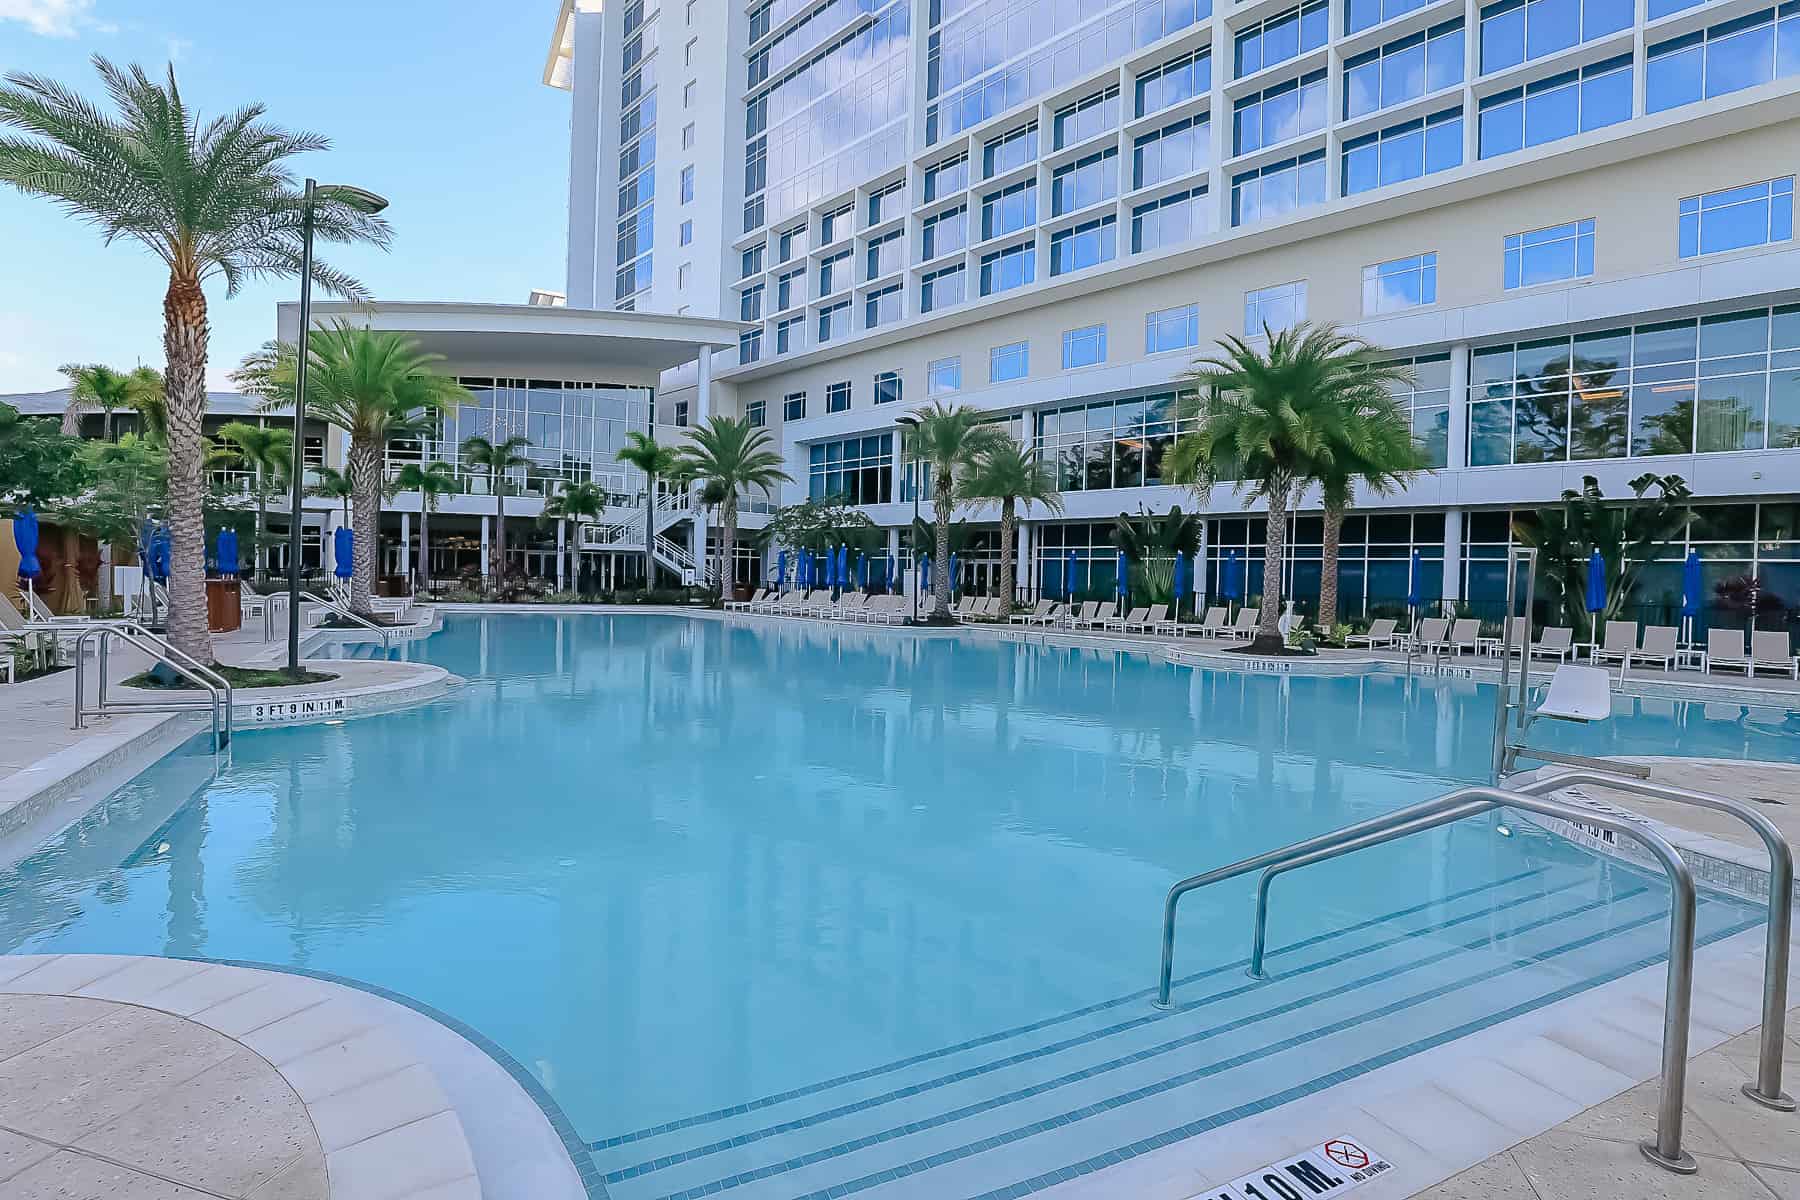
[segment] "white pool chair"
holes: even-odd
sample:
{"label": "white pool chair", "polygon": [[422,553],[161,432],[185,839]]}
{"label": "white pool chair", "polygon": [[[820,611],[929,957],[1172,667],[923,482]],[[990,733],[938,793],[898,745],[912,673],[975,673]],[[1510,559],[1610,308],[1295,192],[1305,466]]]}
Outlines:
{"label": "white pool chair", "polygon": [[1541,702],[1535,710],[1535,715],[1585,723],[1607,719],[1611,714],[1611,693],[1609,673],[1602,667],[1563,663],[1556,670]]}
{"label": "white pool chair", "polygon": [[1565,627],[1546,627],[1538,640],[1531,647],[1532,657],[1554,658],[1561,662],[1567,662],[1573,650],[1572,629]]}
{"label": "white pool chair", "polygon": [[1751,634],[1751,660],[1747,671],[1752,677],[1758,671],[1779,671],[1794,679],[1800,679],[1800,657],[1793,656],[1788,633],[1784,631],[1758,631]]}
{"label": "white pool chair", "polygon": [[1346,647],[1355,646],[1362,646],[1370,649],[1393,646],[1401,639],[1397,631],[1397,620],[1388,618],[1374,620],[1365,633],[1348,636],[1345,640]]}
{"label": "white pool chair", "polygon": [[1222,631],[1220,635],[1234,641],[1247,641],[1256,638],[1260,620],[1260,609],[1247,606],[1241,609],[1235,622],[1229,628]]}
{"label": "white pool chair", "polygon": [[869,598],[865,592],[851,592],[842,595],[834,615],[837,619],[855,621],[859,619],[866,606]]}
{"label": "white pool chair", "polygon": [[872,624],[895,624],[905,619],[906,597],[891,594],[874,597],[864,609],[863,619]]}
{"label": "white pool chair", "polygon": [[1207,611],[1202,621],[1188,628],[1188,632],[1195,636],[1216,637],[1225,633],[1227,629],[1228,609],[1224,606],[1212,606]]}
{"label": "white pool chair", "polygon": [[1032,616],[1028,623],[1042,626],[1048,628],[1058,624],[1066,613],[1066,606],[1061,602],[1052,601],[1042,616]]}
{"label": "white pool chair", "polygon": [[1710,674],[1715,666],[1732,667],[1744,670],[1749,675],[1751,660],[1747,652],[1745,635],[1742,630],[1713,628],[1708,630],[1708,639],[1703,665],[1704,672]]}
{"label": "white pool chair", "polygon": [[1155,634],[1176,637],[1182,636],[1183,627],[1179,620],[1179,611],[1173,616],[1168,615],[1167,606],[1157,606],[1153,611],[1150,632]]}
{"label": "white pool chair", "polygon": [[1445,640],[1453,656],[1459,655],[1466,649],[1473,655],[1477,651],[1480,634],[1480,620],[1476,618],[1461,618],[1454,621]]}
{"label": "white pool chair", "polygon": [[1447,619],[1434,617],[1421,619],[1410,636],[1411,643],[1416,652],[1428,652],[1445,648],[1451,622]]}
{"label": "white pool chair", "polygon": [[1641,646],[1631,651],[1626,660],[1627,669],[1641,663],[1657,663],[1662,670],[1672,670],[1677,653],[1678,629],[1672,626],[1648,626],[1643,629]]}
{"label": "white pool chair", "polygon": [[1126,629],[1152,634],[1160,626],[1169,624],[1167,604],[1151,605],[1141,620],[1127,619]]}
{"label": "white pool chair", "polygon": [[1110,631],[1123,632],[1143,624],[1149,613],[1149,608],[1146,606],[1132,609],[1124,616],[1116,615],[1107,617],[1103,623],[1103,629]]}
{"label": "white pool chair", "polygon": [[1090,626],[1099,620],[1101,602],[1097,601],[1082,602],[1077,608],[1071,608],[1061,621],[1066,628],[1076,629]]}
{"label": "white pool chair", "polygon": [[1605,623],[1603,643],[1593,653],[1594,660],[1601,663],[1614,662],[1627,663],[1637,647],[1638,627],[1636,621],[1622,621],[1610,620]]}
{"label": "white pool chair", "polygon": [[747,611],[752,610],[769,596],[768,589],[759,589],[749,600],[735,600],[725,602],[723,606],[727,611]]}
{"label": "white pool chair", "polygon": [[1054,600],[1041,600],[1028,612],[1010,614],[1009,623],[1030,624],[1039,622],[1049,614],[1055,605]]}

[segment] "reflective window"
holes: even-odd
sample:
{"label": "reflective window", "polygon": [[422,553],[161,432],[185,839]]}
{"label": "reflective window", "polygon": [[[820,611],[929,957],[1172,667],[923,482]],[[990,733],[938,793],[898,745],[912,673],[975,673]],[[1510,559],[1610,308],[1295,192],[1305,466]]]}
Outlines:
{"label": "reflective window", "polygon": [[1014,184],[1000,191],[987,194],[982,202],[982,239],[986,239],[1005,235],[1035,223],[1037,219],[1037,180],[1032,178]]}
{"label": "reflective window", "polygon": [[1143,188],[1202,169],[1210,164],[1210,114],[1201,113],[1172,123],[1135,139],[1133,151],[1133,188]]}
{"label": "reflective window", "polygon": [[818,271],[818,297],[824,297],[848,287],[852,283],[851,252],[848,248],[820,260]]}
{"label": "reflective window", "polygon": [[764,287],[761,283],[744,290],[740,295],[740,320],[747,322],[760,320],[762,316]]}
{"label": "reflective window", "polygon": [[1054,116],[1053,129],[1054,148],[1058,150],[1085,141],[1117,126],[1119,119],[1119,88],[1115,85],[1058,110]]}
{"label": "reflective window", "polygon": [[881,433],[815,444],[809,448],[808,495],[813,500],[835,499],[846,504],[875,504],[892,502],[893,433]]}
{"label": "reflective window", "polygon": [[924,199],[927,203],[967,188],[969,180],[968,170],[969,164],[967,156],[957,156],[925,170]]}
{"label": "reflective window", "polygon": [[1431,0],[1345,0],[1345,33],[1354,33],[1425,6]]}
{"label": "reflective window", "polygon": [[1632,77],[1631,56],[1626,54],[1487,97],[1480,102],[1480,158],[1490,158],[1628,120],[1632,112]]}
{"label": "reflective window", "polygon": [[1235,78],[1239,78],[1292,58],[1325,44],[1328,37],[1329,15],[1325,0],[1313,1],[1249,26],[1236,35],[1234,53]]}
{"label": "reflective window", "polygon": [[899,321],[904,315],[902,285],[897,282],[870,293],[865,297],[864,306],[865,311],[864,328],[869,329]]}
{"label": "reflective window", "polygon": [[866,279],[873,280],[904,269],[905,263],[904,229],[896,229],[868,242],[866,256]]}
{"label": "reflective window", "polygon": [[748,402],[745,407],[746,422],[753,428],[765,427],[767,423],[767,402],[763,400],[753,400]]}
{"label": "reflective window", "polygon": [[1014,289],[1035,281],[1035,249],[1032,243],[1026,242],[983,256],[980,263],[980,294],[984,296]]}
{"label": "reflective window", "polygon": [[775,323],[775,344],[774,353],[778,355],[786,354],[800,349],[803,345],[804,327],[804,315],[797,315]]}
{"label": "reflective window", "polygon": [[741,332],[739,342],[740,364],[746,364],[758,361],[761,357],[762,337],[763,332],[761,328]]}
{"label": "reflective window", "polygon": [[1099,364],[1106,360],[1106,326],[1102,324],[1066,331],[1062,337],[1062,368],[1069,369]]}
{"label": "reflective window", "polygon": [[927,379],[927,394],[934,396],[958,391],[961,387],[961,369],[959,356],[932,361],[928,364]]}
{"label": "reflective window", "polygon": [[983,152],[984,178],[990,178],[997,174],[1023,166],[1036,160],[1038,156],[1038,129],[1034,123],[986,143]]}
{"label": "reflective window", "polygon": [[1056,276],[1091,267],[1116,258],[1117,244],[1116,216],[1108,215],[1058,232],[1052,236],[1050,243],[1051,275]]}
{"label": "reflective window", "polygon": [[1451,400],[1451,387],[1449,354],[1441,353],[1398,360],[1399,364],[1410,367],[1413,377],[1410,384],[1396,385],[1389,390],[1409,414],[1415,442],[1423,453],[1427,468],[1442,468],[1448,464],[1449,405]]}
{"label": "reflective window", "polygon": [[963,249],[967,244],[967,209],[964,204],[926,218],[922,224],[921,259],[927,261]]}
{"label": "reflective window", "polygon": [[867,202],[867,224],[873,226],[900,215],[904,210],[904,180],[890,185],[871,194]]}
{"label": "reflective window", "polygon": [[1294,80],[1288,80],[1238,99],[1234,103],[1233,154],[1242,154],[1322,128],[1326,122],[1327,90],[1326,71],[1321,69]]}
{"label": "reflective window", "polygon": [[1138,77],[1136,84],[1136,116],[1141,117],[1194,97],[1206,94],[1210,88],[1210,49],[1202,48],[1168,61]]}
{"label": "reflective window", "polygon": [[921,278],[920,307],[922,313],[927,313],[962,303],[966,298],[966,276],[963,264],[957,264],[924,274]]}
{"label": "reflective window", "polygon": [[1134,207],[1132,219],[1132,252],[1137,253],[1182,244],[1214,230],[1214,210],[1208,198],[1208,187],[1204,185],[1173,194],[1152,202]]}
{"label": "reflective window", "polygon": [[1790,0],[1786,4],[1713,26],[1649,47],[1646,65],[1646,108],[1650,113],[1800,74],[1800,0]]}
{"label": "reflective window", "polygon": [[806,393],[802,391],[788,394],[784,397],[783,406],[783,421],[792,421],[802,419],[806,416]]}
{"label": "reflective window", "polygon": [[1794,176],[1682,199],[1679,203],[1679,255],[1684,258],[1785,241],[1792,239]]}
{"label": "reflective window", "polygon": [[1117,147],[1110,147],[1056,169],[1052,177],[1052,216],[1058,216],[1091,206],[1116,195],[1118,190]]}
{"label": "reflective window", "polygon": [[1363,311],[1365,315],[1376,315],[1434,304],[1437,298],[1437,254],[1433,252],[1398,259],[1365,267],[1363,273]]}
{"label": "reflective window", "polygon": [[1464,129],[1460,106],[1345,141],[1342,153],[1342,190],[1346,196],[1459,166],[1462,162]]}
{"label": "reflective window", "polygon": [[841,208],[821,215],[818,245],[822,247],[832,244],[849,236],[851,229],[851,205],[846,205]]}
{"label": "reflective window", "polygon": [[851,385],[849,381],[841,381],[828,384],[826,390],[826,410],[828,414],[850,410],[851,405]]}
{"label": "reflective window", "polygon": [[797,268],[776,278],[776,311],[784,311],[804,302],[804,267]]}
{"label": "reflective window", "polygon": [[[1121,398],[1035,413],[1035,443],[1041,460],[1056,467],[1058,490],[1069,491],[1161,485],[1161,463],[1176,434],[1175,412],[1177,395],[1173,390]],[[1039,544],[1054,558],[1059,578],[1069,530],[1085,527],[1048,524],[1041,527],[1045,540]],[[1111,572],[1115,552],[1103,525],[1095,540],[1107,571]]]}
{"label": "reflective window", "polygon": [[992,384],[1025,378],[1029,372],[1029,343],[1023,341],[1006,345],[990,348],[990,370],[989,379]]}
{"label": "reflective window", "polygon": [[1592,276],[1594,271],[1595,220],[1588,219],[1562,225],[1506,236],[1504,240],[1504,288],[1508,290]]}
{"label": "reflective window", "polygon": [[899,402],[902,397],[901,377],[897,371],[885,371],[877,374],[874,380],[873,401],[876,405]]}
{"label": "reflective window", "polygon": [[1199,315],[1197,302],[1153,312],[1146,314],[1146,355],[1198,345],[1199,336],[1198,325]]}
{"label": "reflective window", "polygon": [[1236,175],[1233,180],[1232,221],[1234,226],[1248,225],[1277,218],[1302,207],[1323,203],[1326,198],[1326,173],[1325,152],[1321,149],[1295,158],[1287,159]]}
{"label": "reflective window", "polygon": [[1480,71],[1489,73],[1565,49],[1629,27],[1634,20],[1634,0],[1501,0],[1482,9],[1480,32]]}
{"label": "reflective window", "polygon": [[820,344],[847,337],[851,331],[851,320],[850,303],[847,299],[820,309],[818,314],[817,341]]}
{"label": "reflective window", "polygon": [[1344,66],[1344,116],[1351,119],[1462,82],[1464,66],[1463,23],[1458,19],[1348,59]]}
{"label": "reflective window", "polygon": [[1306,318],[1307,286],[1305,280],[1246,292],[1244,307],[1244,334],[1248,336],[1279,332],[1290,328]]}

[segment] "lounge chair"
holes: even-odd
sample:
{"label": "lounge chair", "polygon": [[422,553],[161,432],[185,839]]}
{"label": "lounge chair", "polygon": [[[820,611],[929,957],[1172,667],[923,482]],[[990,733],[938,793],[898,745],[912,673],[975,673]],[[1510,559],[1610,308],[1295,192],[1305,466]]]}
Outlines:
{"label": "lounge chair", "polygon": [[40,595],[33,590],[28,589],[24,593],[28,608],[25,615],[28,623],[41,625],[48,624],[86,622],[92,619],[84,615],[59,615],[53,612]]}
{"label": "lounge chair", "polygon": [[1345,640],[1346,647],[1355,646],[1363,646],[1371,649],[1392,646],[1400,640],[1400,635],[1396,633],[1397,620],[1389,618],[1384,618],[1373,621],[1365,633],[1348,636]]}
{"label": "lounge chair", "polygon": [[1187,629],[1190,633],[1197,636],[1214,637],[1224,634],[1227,630],[1228,609],[1224,606],[1214,606],[1209,608],[1203,620]]}
{"label": "lounge chair", "polygon": [[1444,618],[1423,618],[1418,624],[1410,636],[1410,642],[1416,652],[1432,652],[1447,648],[1447,639],[1451,622]]}
{"label": "lounge chair", "polygon": [[1030,624],[1037,623],[1042,620],[1052,611],[1056,602],[1052,600],[1041,600],[1028,612],[1010,614],[1009,623]]}
{"label": "lounge chair", "polygon": [[1532,644],[1531,651],[1532,657],[1554,658],[1560,662],[1568,662],[1573,650],[1572,629],[1565,627],[1546,627],[1537,641]]}
{"label": "lounge chair", "polygon": [[760,589],[748,600],[738,600],[728,601],[722,606],[727,610],[736,610],[749,611],[766,599],[769,594],[769,589]]}
{"label": "lounge chair", "polygon": [[1168,604],[1151,605],[1142,621],[1133,621],[1128,619],[1126,627],[1131,630],[1152,633],[1160,626],[1171,624],[1168,617]]}
{"label": "lounge chair", "polygon": [[37,658],[40,666],[46,664],[46,645],[55,646],[56,642],[53,632],[41,625],[34,625],[28,622],[4,595],[0,595],[0,646],[19,646]]}
{"label": "lounge chair", "polygon": [[834,614],[837,619],[854,621],[858,619],[865,608],[869,598],[865,592],[851,592],[843,595]]}
{"label": "lounge chair", "polygon": [[1476,618],[1461,618],[1454,621],[1445,640],[1453,656],[1459,655],[1466,649],[1472,655],[1476,653],[1480,636],[1480,620]]}
{"label": "lounge chair", "polygon": [[1181,636],[1183,628],[1179,618],[1179,611],[1173,616],[1168,615],[1167,606],[1157,606],[1153,608],[1150,633],[1175,637]]}
{"label": "lounge chair", "polygon": [[1616,661],[1626,664],[1637,647],[1638,631],[1637,622],[1609,620],[1605,625],[1603,642],[1594,652],[1592,656],[1595,661],[1601,663]]}
{"label": "lounge chair", "polygon": [[1671,626],[1648,626],[1643,630],[1641,647],[1628,652],[1625,664],[1627,669],[1639,663],[1657,663],[1664,671],[1672,669],[1677,652],[1678,628]]}
{"label": "lounge chair", "polygon": [[1256,637],[1260,621],[1260,610],[1247,606],[1241,609],[1235,622],[1226,630],[1220,634],[1234,641],[1249,641]]}
{"label": "lounge chair", "polygon": [[870,623],[895,624],[905,619],[906,615],[905,607],[906,601],[904,597],[891,594],[873,597],[862,613],[862,618]]}
{"label": "lounge chair", "polygon": [[1148,606],[1144,606],[1130,610],[1126,615],[1114,615],[1106,618],[1103,623],[1104,630],[1123,632],[1134,627],[1142,625],[1148,616],[1149,612]]}
{"label": "lounge chair", "polygon": [[1052,601],[1042,617],[1033,616],[1028,623],[1040,625],[1048,628],[1054,626],[1062,620],[1067,611],[1064,603]]}
{"label": "lounge chair", "polygon": [[1751,634],[1751,659],[1747,673],[1753,676],[1757,670],[1770,670],[1782,672],[1794,679],[1800,679],[1800,657],[1793,655],[1788,633],[1784,631],[1758,631]]}
{"label": "lounge chair", "polygon": [[1075,629],[1093,624],[1098,618],[1101,603],[1097,601],[1086,601],[1075,608],[1071,608],[1063,617],[1061,622],[1066,628]]}

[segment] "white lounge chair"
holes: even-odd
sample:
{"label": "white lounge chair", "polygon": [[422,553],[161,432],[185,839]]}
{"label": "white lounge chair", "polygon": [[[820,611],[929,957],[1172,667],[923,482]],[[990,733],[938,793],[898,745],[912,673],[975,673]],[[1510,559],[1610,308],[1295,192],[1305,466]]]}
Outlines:
{"label": "white lounge chair", "polygon": [[1466,648],[1471,655],[1477,652],[1480,635],[1480,620],[1476,618],[1461,618],[1454,621],[1445,640],[1453,656],[1460,655]]}
{"label": "white lounge chair", "polygon": [[1800,679],[1800,658],[1793,654],[1788,633],[1784,631],[1756,631],[1751,634],[1751,660],[1747,673],[1753,676],[1758,670],[1783,672],[1793,679]]}
{"label": "white lounge chair", "polygon": [[1212,606],[1200,622],[1188,628],[1188,632],[1196,636],[1215,637],[1222,635],[1227,631],[1228,610],[1226,606]]}
{"label": "white lounge chair", "polygon": [[1030,624],[1037,623],[1043,619],[1052,611],[1056,602],[1052,600],[1039,600],[1033,608],[1027,612],[1010,614],[1009,623]]}
{"label": "white lounge chair", "polygon": [[1150,633],[1175,637],[1181,636],[1183,628],[1179,619],[1179,612],[1172,616],[1168,615],[1167,606],[1157,606],[1153,609]]}
{"label": "white lounge chair", "polygon": [[1603,643],[1592,653],[1594,660],[1601,663],[1617,661],[1625,664],[1636,650],[1638,637],[1638,629],[1636,621],[1622,621],[1610,620],[1605,623]]}
{"label": "white lounge chair", "polygon": [[1626,668],[1642,663],[1657,663],[1662,670],[1671,670],[1677,654],[1678,628],[1671,626],[1648,626],[1643,630],[1641,646],[1627,654]]}
{"label": "white lounge chair", "polygon": [[1397,632],[1397,620],[1389,618],[1383,618],[1373,621],[1365,633],[1348,636],[1345,640],[1346,647],[1355,646],[1363,646],[1371,649],[1394,646],[1402,639]]}
{"label": "white lounge chair", "polygon": [[1128,619],[1126,627],[1130,630],[1151,633],[1155,632],[1159,626],[1169,625],[1168,604],[1151,605],[1141,622]]}
{"label": "white lounge chair", "polygon": [[869,597],[864,592],[851,592],[843,594],[834,614],[837,619],[856,621],[866,606]]}
{"label": "white lounge chair", "polygon": [[1537,641],[1532,644],[1531,651],[1532,657],[1554,658],[1561,662],[1567,662],[1573,650],[1572,629],[1565,627],[1546,627]]}
{"label": "white lounge chair", "polygon": [[1063,618],[1064,627],[1075,629],[1091,626],[1098,620],[1101,606],[1100,601],[1087,601],[1080,604],[1078,608],[1072,608]]}
{"label": "white lounge chair", "polygon": [[1234,641],[1246,641],[1255,639],[1260,621],[1260,610],[1247,606],[1241,609],[1235,622],[1219,635]]}
{"label": "white lounge chair", "polygon": [[4,595],[0,595],[0,647],[21,647],[36,658],[41,668],[46,662],[47,647],[55,648],[58,644],[53,631],[45,626],[30,624]]}
{"label": "white lounge chair", "polygon": [[863,616],[870,624],[898,624],[908,616],[905,597],[891,594],[874,597],[866,607]]}
{"label": "white lounge chair", "polygon": [[1147,606],[1132,609],[1125,615],[1115,615],[1107,617],[1103,623],[1104,630],[1123,632],[1136,626],[1141,626],[1149,614],[1149,610]]}
{"label": "white lounge chair", "polygon": [[726,610],[741,611],[751,611],[769,595],[769,589],[759,589],[749,600],[735,600],[725,602],[723,606]]}
{"label": "white lounge chair", "polygon": [[1416,652],[1428,652],[1445,648],[1451,622],[1443,618],[1423,618],[1410,636],[1410,641]]}

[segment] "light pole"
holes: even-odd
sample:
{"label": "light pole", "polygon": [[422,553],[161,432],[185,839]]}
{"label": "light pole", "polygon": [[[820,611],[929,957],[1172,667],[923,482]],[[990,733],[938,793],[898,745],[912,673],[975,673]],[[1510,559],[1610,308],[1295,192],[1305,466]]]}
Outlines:
{"label": "light pole", "polygon": [[348,185],[319,185],[309,177],[305,182],[302,210],[302,241],[301,289],[296,359],[294,430],[290,468],[291,492],[288,583],[288,619],[287,672],[296,679],[300,672],[299,642],[300,622],[299,606],[302,545],[305,389],[309,358],[313,261],[314,216],[318,192],[326,191],[330,198],[369,215],[380,214],[389,202],[377,194]]}
{"label": "light pole", "polygon": [[[908,531],[908,539],[915,537],[920,517],[920,490],[916,458],[907,447],[909,489],[912,493],[914,522]],[[919,620],[919,581],[917,569],[918,552],[915,546],[911,559],[910,569],[913,576],[912,593],[913,602],[912,623],[917,624]],[[906,446],[907,435],[918,428],[921,418],[915,413],[906,413],[896,419],[896,425],[902,432],[903,446]]]}

